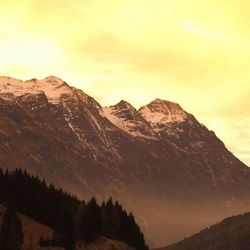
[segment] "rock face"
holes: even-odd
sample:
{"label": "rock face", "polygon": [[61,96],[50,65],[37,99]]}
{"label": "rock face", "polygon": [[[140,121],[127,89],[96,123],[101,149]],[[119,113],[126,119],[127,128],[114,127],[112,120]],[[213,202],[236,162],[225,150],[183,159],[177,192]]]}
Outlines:
{"label": "rock face", "polygon": [[250,194],[250,169],[229,152],[215,134],[197,121],[194,116],[183,110],[178,104],[158,99],[137,110],[124,100],[111,107],[103,107],[92,98],[80,90],[71,87],[62,80],[53,76],[41,80],[33,79],[25,82],[7,77],[0,77],[0,164],[2,168],[10,169],[23,168],[53,183],[82,198],[88,198],[94,195],[99,199],[104,199],[111,196],[123,203],[128,210],[132,210],[136,216],[150,243],[158,246],[172,242],[201,228],[231,214],[246,210],[250,207],[247,201]]}

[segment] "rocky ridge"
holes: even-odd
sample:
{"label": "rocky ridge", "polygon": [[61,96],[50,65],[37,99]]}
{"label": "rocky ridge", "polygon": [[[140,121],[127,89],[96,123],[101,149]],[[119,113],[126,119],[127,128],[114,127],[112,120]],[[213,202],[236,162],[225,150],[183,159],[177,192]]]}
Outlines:
{"label": "rocky ridge", "polygon": [[156,245],[169,243],[212,223],[223,217],[249,209],[247,198],[250,193],[250,169],[235,157],[216,136],[215,134],[197,121],[193,115],[183,110],[178,104],[158,99],[137,110],[124,100],[111,107],[103,107],[91,97],[82,91],[71,87],[62,80],[53,76],[40,80],[34,79],[27,81],[22,81],[7,77],[0,77],[0,164],[2,168],[13,169],[21,167],[83,198],[88,198],[92,196],[102,199],[112,196],[120,201],[137,216],[149,241]]}

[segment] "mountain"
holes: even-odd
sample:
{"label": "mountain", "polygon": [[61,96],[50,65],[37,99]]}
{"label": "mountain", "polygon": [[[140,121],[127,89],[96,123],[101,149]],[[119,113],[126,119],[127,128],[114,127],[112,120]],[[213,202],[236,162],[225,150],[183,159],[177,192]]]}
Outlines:
{"label": "mountain", "polygon": [[239,215],[224,219],[223,221],[210,227],[205,229],[198,233],[177,243],[167,247],[163,248],[159,248],[158,250],[220,250],[224,249],[229,250],[248,250],[250,243],[250,212],[245,214]]}
{"label": "mountain", "polygon": [[176,241],[202,228],[230,215],[247,211],[250,207],[249,197],[250,191],[250,169],[234,156],[217,137],[214,133],[198,122],[195,117],[182,109],[178,104],[163,100],[157,99],[137,110],[126,101],[122,101],[110,107],[103,107],[96,101],[81,90],[71,87],[64,81],[54,76],[49,76],[42,80],[32,79],[28,81],[17,80],[9,77],[0,77],[0,167],[11,170],[21,168],[28,170],[32,174],[37,175],[79,197],[88,199],[94,195],[99,201],[104,200],[111,196],[125,205],[126,210],[132,211],[140,223],[148,241],[151,245],[158,246]]}

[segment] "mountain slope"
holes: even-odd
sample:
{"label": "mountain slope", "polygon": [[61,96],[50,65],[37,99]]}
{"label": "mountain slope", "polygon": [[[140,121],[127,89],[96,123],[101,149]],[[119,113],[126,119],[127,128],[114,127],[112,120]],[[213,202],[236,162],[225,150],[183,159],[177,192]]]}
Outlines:
{"label": "mountain slope", "polygon": [[127,210],[132,210],[138,219],[150,243],[158,245],[172,242],[222,218],[235,213],[239,213],[249,208],[250,180],[250,169],[229,152],[215,134],[197,121],[194,116],[186,112],[177,104],[158,99],[143,107],[138,111],[128,103],[124,101],[110,107],[103,107],[92,98],[82,91],[71,87],[62,80],[53,76],[41,80],[33,79],[25,82],[7,77],[0,77],[0,164],[2,168],[13,169],[20,167],[47,180],[82,198],[96,197],[100,200],[106,199],[111,196],[123,203]]}
{"label": "mountain slope", "polygon": [[[29,249],[38,250],[62,250],[65,248],[59,247],[41,247],[39,244],[39,240],[42,238],[47,239],[53,237],[53,230],[47,226],[40,223],[21,213],[17,213],[20,219],[22,224],[24,236],[24,242],[22,246],[22,250],[31,250]],[[99,239],[87,245],[80,241],[76,243],[76,250],[83,250],[81,249],[90,250],[106,250],[110,249],[117,250],[133,250],[134,248],[129,247],[123,242],[106,238],[101,236]],[[5,206],[0,205],[0,223],[6,210]]]}
{"label": "mountain slope", "polygon": [[[24,248],[36,247],[38,243],[42,246],[46,247],[55,246],[60,246],[66,249],[73,249],[76,242],[80,241],[87,246],[102,237],[123,242],[126,245],[139,250],[148,250],[148,246],[145,243],[144,236],[136,222],[132,213],[128,213],[117,201],[113,202],[111,198],[107,201],[102,201],[100,206],[94,198],[87,202],[78,200],[65,192],[61,189],[57,189],[52,185],[48,185],[37,177],[31,176],[24,171],[19,169],[13,172],[8,171],[2,172],[0,168],[0,203],[7,204],[7,209],[0,205],[0,246],[12,248],[17,247],[22,243],[23,233],[24,231]],[[23,212],[17,215],[15,211]],[[23,223],[23,230],[21,225]]]}
{"label": "mountain slope", "polygon": [[[21,213],[17,213],[21,221],[23,228],[24,237],[24,241],[22,249],[28,249],[32,248],[36,249],[40,249],[39,244],[39,240],[41,237],[46,238],[51,238],[53,235],[53,230],[47,226],[37,222],[36,221]],[[0,205],[0,221],[2,221],[3,216],[6,210],[6,208],[2,205]]]}
{"label": "mountain slope", "polygon": [[217,224],[205,229],[198,233],[177,243],[167,247],[158,249],[159,250],[219,250],[223,249],[232,250],[248,250],[250,242],[250,212],[245,214],[236,216],[228,218]]}
{"label": "mountain slope", "polygon": [[111,250],[109,249],[116,250],[136,250],[133,248],[129,247],[124,243],[116,240],[112,240],[104,237],[101,237],[101,238],[90,244],[86,246],[82,242],[78,242],[78,244],[76,244],[76,250]]}

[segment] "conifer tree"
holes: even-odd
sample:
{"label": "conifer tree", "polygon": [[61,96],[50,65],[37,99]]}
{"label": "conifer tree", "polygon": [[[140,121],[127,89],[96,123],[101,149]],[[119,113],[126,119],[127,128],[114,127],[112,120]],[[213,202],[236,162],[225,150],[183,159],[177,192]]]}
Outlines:
{"label": "conifer tree", "polygon": [[2,222],[1,235],[1,241],[2,249],[5,250],[20,250],[20,248],[23,242],[23,233],[21,221],[12,208],[8,207],[6,211]]}
{"label": "conifer tree", "polygon": [[80,204],[76,212],[74,219],[74,223],[75,239],[77,240],[81,240],[81,237],[83,229],[83,221],[85,212],[86,204],[84,200],[80,203]]}
{"label": "conifer tree", "polygon": [[83,220],[82,231],[82,239],[85,243],[89,243],[96,240],[101,234],[101,223],[100,212],[100,208],[97,203],[95,198],[92,198],[88,204],[86,206]]}

